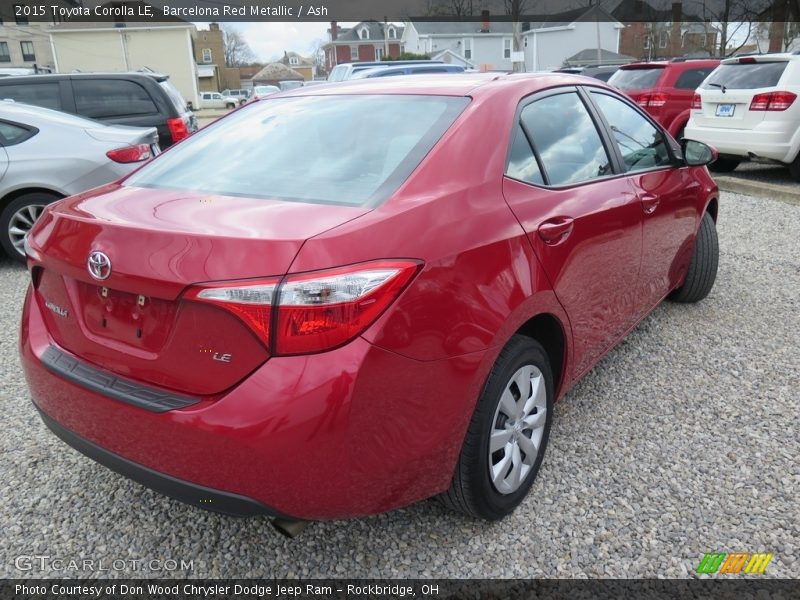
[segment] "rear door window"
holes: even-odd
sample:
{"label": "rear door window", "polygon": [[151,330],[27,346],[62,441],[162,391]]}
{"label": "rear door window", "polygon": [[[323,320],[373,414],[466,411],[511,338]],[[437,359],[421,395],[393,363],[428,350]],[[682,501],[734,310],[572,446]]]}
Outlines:
{"label": "rear door window", "polygon": [[529,141],[521,125],[519,123],[516,128],[509,156],[506,174],[508,177],[533,184],[543,184],[544,182],[539,166]]}
{"label": "rear door window", "polygon": [[581,99],[575,91],[551,96],[533,102],[522,109],[521,122],[541,160],[546,181],[549,185],[566,185],[578,183],[611,174],[610,160],[594,123]]}
{"label": "rear door window", "polygon": [[38,130],[33,129],[16,124],[3,121],[0,121],[0,143],[4,146],[11,146],[21,142],[33,136]]}
{"label": "rear door window", "polygon": [[41,83],[30,83],[6,85],[0,86],[0,98],[6,99],[7,98],[20,102],[57,110],[62,110],[60,94],[60,86],[58,82],[43,82]]}
{"label": "rear door window", "polygon": [[615,86],[620,89],[625,90],[647,89],[655,87],[658,80],[663,71],[663,67],[655,67],[651,68],[618,69],[608,81],[608,83]]}
{"label": "rear door window", "polygon": [[722,64],[715,70],[703,85],[703,89],[718,89],[722,86],[728,89],[753,89],[773,87],[777,85],[788,63],[784,61],[772,62],[742,63]]}
{"label": "rear door window", "polygon": [[153,114],[157,114],[158,110],[148,92],[138,83],[122,79],[76,79],[72,80],[77,112],[87,117],[100,119],[127,116]]}

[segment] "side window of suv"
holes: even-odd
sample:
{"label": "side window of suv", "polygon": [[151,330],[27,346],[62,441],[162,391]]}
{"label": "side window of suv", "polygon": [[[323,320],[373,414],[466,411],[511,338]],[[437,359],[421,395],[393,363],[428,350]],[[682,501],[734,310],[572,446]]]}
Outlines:
{"label": "side window of suv", "polygon": [[707,68],[697,69],[689,69],[683,72],[678,78],[675,84],[675,88],[680,89],[695,90],[711,72],[714,68],[708,67]]}
{"label": "side window of suv", "polygon": [[74,79],[72,82],[78,114],[91,118],[105,118],[158,113],[158,109],[147,91],[144,87],[135,82],[121,79]]}
{"label": "side window of suv", "polygon": [[611,172],[610,161],[597,129],[586,107],[576,92],[569,92],[546,97],[535,101],[525,107],[521,114],[521,122],[540,158],[546,183],[550,185],[568,185],[607,175]]}
{"label": "side window of suv", "polygon": [[627,172],[638,171],[656,168],[671,164],[671,160],[667,145],[662,133],[643,116],[630,106],[621,100],[604,93],[592,91],[592,96],[604,115],[612,131],[616,143],[620,151]]}
{"label": "side window of suv", "polygon": [[0,99],[12,99],[16,101],[56,110],[62,110],[59,82],[43,82],[41,83],[30,83],[6,85],[0,86]]}

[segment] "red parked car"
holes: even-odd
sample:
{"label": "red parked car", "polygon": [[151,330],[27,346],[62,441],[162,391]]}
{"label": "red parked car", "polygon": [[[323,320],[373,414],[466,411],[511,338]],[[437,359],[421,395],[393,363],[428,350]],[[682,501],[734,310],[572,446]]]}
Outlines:
{"label": "red parked car", "polygon": [[61,201],[45,210],[26,242],[31,281],[22,318],[21,354],[34,403],[48,426],[69,444],[113,469],[196,506],[233,514],[263,514],[303,520],[349,517],[393,509],[432,496],[469,515],[497,520],[516,508],[531,487],[545,452],[555,402],[666,296],[690,303],[708,295],[717,267],[717,188],[705,167],[715,152],[699,142],[676,143],[638,107],[604,83],[565,75],[470,74],[400,78],[297,90],[247,106],[218,121],[119,182]]}
{"label": "red parked car", "polygon": [[626,93],[662,125],[675,139],[681,139],[690,116],[694,92],[700,84],[720,63],[719,59],[674,59],[668,62],[664,61],[637,63],[625,65],[612,75],[608,82]]}

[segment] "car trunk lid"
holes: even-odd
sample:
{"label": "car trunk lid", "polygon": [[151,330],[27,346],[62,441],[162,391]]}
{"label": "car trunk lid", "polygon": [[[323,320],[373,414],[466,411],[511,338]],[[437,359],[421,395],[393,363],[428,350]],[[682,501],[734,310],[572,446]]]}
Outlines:
{"label": "car trunk lid", "polygon": [[[95,365],[125,377],[189,394],[213,395],[232,387],[270,356],[262,341],[238,317],[210,305],[183,299],[182,293],[191,285],[205,282],[282,276],[305,240],[363,214],[370,209],[347,206],[322,206],[304,203],[210,195],[193,192],[125,187],[115,184],[65,200],[46,212],[30,235],[29,245],[35,258],[33,270],[36,296],[50,334],[60,347]],[[88,265],[90,254],[103,263],[93,276]]]}

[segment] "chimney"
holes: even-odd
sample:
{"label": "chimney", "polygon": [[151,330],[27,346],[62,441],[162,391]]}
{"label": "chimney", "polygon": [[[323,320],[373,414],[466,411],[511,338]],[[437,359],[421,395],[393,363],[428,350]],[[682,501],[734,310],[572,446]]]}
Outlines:
{"label": "chimney", "polygon": [[219,31],[220,29],[219,24],[215,22],[213,22],[209,24],[209,30],[212,31]]}
{"label": "chimney", "polygon": [[489,10],[481,10],[481,26],[480,33],[490,33],[490,14]]}
{"label": "chimney", "polygon": [[338,38],[338,26],[336,21],[331,21],[330,24],[330,31],[331,41],[336,41]]}

